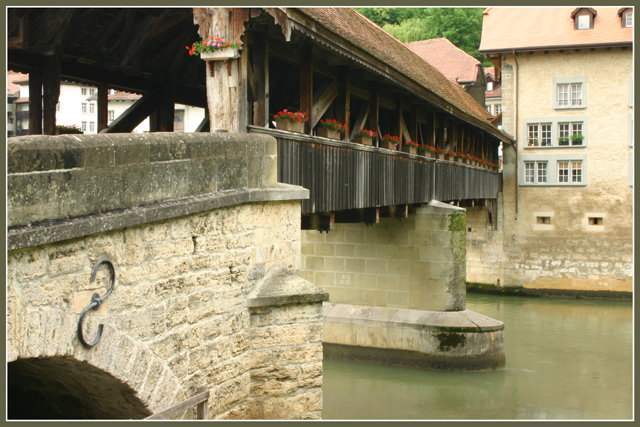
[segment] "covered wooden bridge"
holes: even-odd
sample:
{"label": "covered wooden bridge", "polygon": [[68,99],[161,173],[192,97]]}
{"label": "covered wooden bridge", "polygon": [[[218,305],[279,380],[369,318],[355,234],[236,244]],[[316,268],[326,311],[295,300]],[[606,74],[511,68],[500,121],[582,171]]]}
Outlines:
{"label": "covered wooden bridge", "polygon": [[[278,181],[301,185],[311,190],[311,198],[303,202],[303,226],[329,230],[332,221],[363,221],[374,224],[381,215],[407,216],[413,205],[436,199],[442,201],[477,201],[496,200],[501,178],[497,170],[499,145],[513,142],[490,122],[491,116],[464,91],[366,18],[350,8],[9,8],[8,13],[8,69],[30,74],[30,134],[53,134],[61,79],[98,87],[98,131],[103,132],[130,132],[148,116],[152,132],[173,132],[174,103],[207,108],[208,113],[199,130],[217,132],[255,132],[272,134],[278,141]],[[194,42],[211,40],[211,36],[242,43],[238,57],[207,62],[187,52]],[[142,94],[141,98],[117,120],[107,126],[107,97],[109,88]],[[273,116],[284,110],[305,112],[307,119],[301,133],[279,129]],[[317,136],[322,120],[332,119],[347,126],[347,132],[338,139]],[[360,127],[377,133],[370,146],[354,142]],[[384,135],[396,137],[391,148],[382,148]]]}

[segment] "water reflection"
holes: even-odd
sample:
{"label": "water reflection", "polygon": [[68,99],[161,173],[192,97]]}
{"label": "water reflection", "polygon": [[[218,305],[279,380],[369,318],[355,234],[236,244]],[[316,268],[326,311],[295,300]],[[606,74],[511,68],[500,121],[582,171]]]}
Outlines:
{"label": "water reflection", "polygon": [[502,321],[505,325],[506,368],[497,371],[480,373],[441,373],[325,359],[323,419],[632,419],[632,303],[627,301],[615,301],[500,297],[468,294],[467,308]]}

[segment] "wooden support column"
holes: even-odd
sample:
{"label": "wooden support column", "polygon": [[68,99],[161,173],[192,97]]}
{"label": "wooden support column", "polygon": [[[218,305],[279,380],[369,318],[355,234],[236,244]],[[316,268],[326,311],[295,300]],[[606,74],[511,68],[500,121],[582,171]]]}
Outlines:
{"label": "wooden support column", "polygon": [[412,141],[418,141],[418,125],[419,127],[417,116],[418,118],[418,109],[417,105],[413,105],[411,109],[408,127],[411,142]]}
{"label": "wooden support column", "polygon": [[29,72],[29,134],[33,135],[42,134],[42,116],[43,112],[42,103],[42,75],[40,69],[34,69]]}
{"label": "wooden support column", "polygon": [[338,71],[339,90],[338,99],[336,106],[337,120],[346,125],[348,129],[345,135],[345,139],[348,139],[349,131],[351,127],[350,123],[351,119],[350,99],[351,97],[351,72],[349,67],[341,67]]}
{"label": "wooden support column", "polygon": [[97,105],[97,132],[101,132],[108,127],[108,88],[107,84],[101,83],[97,85],[98,92]]}
{"label": "wooden support column", "polygon": [[58,48],[56,47],[53,54],[45,57],[42,80],[43,92],[42,102],[43,110],[43,125],[42,134],[51,135],[55,134],[56,118],[56,106],[59,100],[60,88],[60,80],[61,56]]}
{"label": "wooden support column", "polygon": [[300,53],[301,54],[302,62],[300,70],[300,111],[307,113],[309,120],[305,123],[304,130],[304,134],[311,134],[311,121],[316,119],[312,116],[313,102],[313,75],[312,52],[312,45],[308,43],[302,45]]}
{"label": "wooden support column", "polygon": [[172,82],[164,82],[162,85],[161,100],[155,111],[150,116],[150,132],[173,132],[173,127],[175,112],[175,107],[173,94],[174,92]]}
{"label": "wooden support column", "polygon": [[252,125],[257,126],[268,127],[269,122],[268,87],[269,72],[268,47],[265,36],[253,30],[248,36],[248,40],[249,56],[251,60],[248,66],[248,79],[251,90],[252,116]]}
{"label": "wooden support column", "polygon": [[[370,90],[370,108],[368,118],[368,129],[378,132],[379,124],[379,108],[380,100],[379,91],[379,87],[377,83],[372,83]],[[378,145],[374,139],[374,147]]]}
{"label": "wooden support column", "polygon": [[[244,51],[239,51],[243,59],[233,59],[208,61],[206,69],[207,102],[209,111],[211,131],[242,132],[246,131],[247,118],[246,113],[247,91],[246,87],[247,71],[247,56]],[[194,8],[194,20],[197,25],[201,40],[209,40],[211,36],[221,37],[227,41],[235,43],[240,42],[245,28],[243,23],[249,19],[250,8],[215,8]]]}

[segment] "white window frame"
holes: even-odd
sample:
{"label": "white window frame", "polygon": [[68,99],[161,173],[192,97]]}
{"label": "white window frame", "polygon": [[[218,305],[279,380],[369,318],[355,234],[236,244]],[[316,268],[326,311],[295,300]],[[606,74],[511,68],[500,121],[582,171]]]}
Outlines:
{"label": "white window frame", "polygon": [[87,94],[87,88],[83,87],[81,89],[81,95],[86,96]]}
{"label": "white window frame", "polygon": [[487,89],[485,90],[489,91],[492,91],[493,89],[493,82],[489,81],[488,83],[487,81]]}
{"label": "white window frame", "polygon": [[95,133],[95,123],[96,122],[93,121],[89,122],[89,133]]}
{"label": "white window frame", "polygon": [[87,112],[87,103],[84,103],[84,101],[81,105],[81,112],[84,114],[88,113]]}
{"label": "white window frame", "polygon": [[89,113],[91,114],[95,114],[95,104],[93,103],[89,103]]}
{"label": "white window frame", "polygon": [[[523,124],[526,134],[526,138],[523,144],[524,149],[529,150],[533,150],[542,148],[546,149],[550,148],[554,149],[561,148],[578,148],[587,146],[588,138],[588,122],[586,116],[568,116],[564,117],[535,117],[525,118]],[[582,135],[583,139],[579,145],[571,141],[571,136],[578,133]],[[566,135],[569,139],[566,145],[560,145],[559,137]],[[538,146],[529,145],[529,141],[533,138],[538,139]],[[550,143],[549,145],[543,145],[543,142]]]}
{"label": "white window frame", "polygon": [[81,124],[81,128],[83,132],[86,132],[87,130],[87,123],[86,121],[82,121]]}
{"label": "white window frame", "polygon": [[494,104],[495,112],[495,116],[499,115],[502,111],[501,106],[501,104]]}
{"label": "white window frame", "polygon": [[623,16],[624,16],[625,27],[628,28],[633,28],[633,12],[631,11],[626,11],[628,12],[624,12]]}
{"label": "white window frame", "polygon": [[89,88],[89,96],[91,96],[95,94],[95,88]]}
{"label": "white window frame", "polygon": [[590,29],[591,25],[591,15],[589,14],[582,14],[584,15],[579,15],[577,16],[578,24],[578,29],[581,30],[586,29]]}
{"label": "white window frame", "polygon": [[113,110],[108,110],[108,121],[111,122],[115,120],[115,111]]}
{"label": "white window frame", "polygon": [[[553,109],[583,109],[587,107],[587,76],[578,76],[576,77],[557,77],[553,79]],[[579,93],[579,96],[573,96]]]}
{"label": "white window frame", "polygon": [[[524,154],[520,156],[519,165],[518,181],[520,186],[530,187],[541,186],[550,187],[550,186],[559,187],[583,187],[587,186],[587,155],[583,152],[575,152],[568,157],[566,153],[554,154]],[[546,168],[539,165],[546,164]],[[546,171],[546,182],[544,179],[545,173]],[[563,175],[560,171],[565,171]]]}

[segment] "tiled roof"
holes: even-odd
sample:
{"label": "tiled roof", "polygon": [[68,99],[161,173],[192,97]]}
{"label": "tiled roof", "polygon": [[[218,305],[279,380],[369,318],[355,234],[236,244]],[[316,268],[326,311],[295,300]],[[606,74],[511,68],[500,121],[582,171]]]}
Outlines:
{"label": "tiled roof", "polygon": [[489,121],[492,116],[481,106],[463,89],[459,85],[452,82],[421,58],[410,50],[400,41],[383,30],[377,25],[353,9],[349,8],[338,8],[312,7],[310,8],[298,8],[297,10],[336,35],[357,47],[415,82],[442,99],[458,110],[490,127]]}
{"label": "tiled roof", "polygon": [[458,83],[467,83],[474,82],[478,79],[479,62],[478,60],[457,47],[450,41],[446,38],[437,38],[435,39],[425,40],[406,43],[407,47],[434,67],[451,80]]}
{"label": "tiled roof", "polygon": [[589,47],[623,45],[631,45],[633,40],[633,28],[621,28],[621,19],[618,15],[619,7],[594,7],[597,15],[594,21],[594,28],[586,30],[575,30],[574,21],[571,17],[576,7],[492,7],[484,11],[482,35],[480,51],[489,53],[499,51],[562,48],[571,47]]}
{"label": "tiled roof", "polygon": [[484,69],[485,73],[485,76],[489,77],[490,76],[495,82],[495,67],[485,67]]}
{"label": "tiled roof", "polygon": [[493,90],[489,91],[485,91],[485,98],[498,98],[502,96],[502,90],[501,85],[499,86]]}
{"label": "tiled roof", "polygon": [[16,72],[9,70],[7,73],[7,95],[11,95],[19,93],[20,87],[19,82],[24,81],[28,81],[28,74],[24,74]]}

